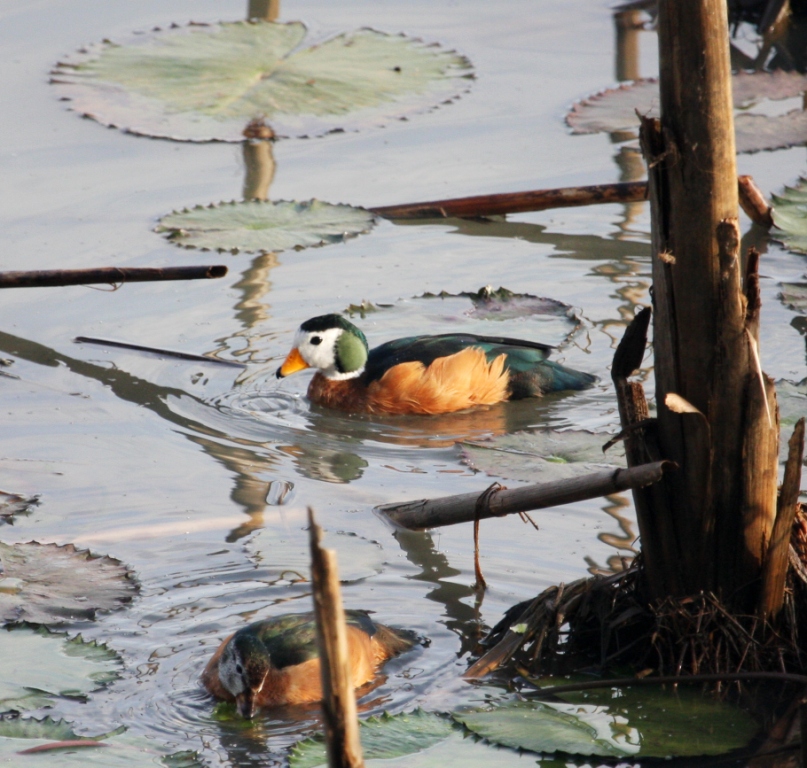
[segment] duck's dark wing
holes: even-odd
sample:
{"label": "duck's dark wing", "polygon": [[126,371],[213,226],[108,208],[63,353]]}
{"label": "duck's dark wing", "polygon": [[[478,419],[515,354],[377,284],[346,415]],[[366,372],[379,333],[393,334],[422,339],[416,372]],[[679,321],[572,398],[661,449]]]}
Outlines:
{"label": "duck's dark wing", "polygon": [[[316,637],[316,621],[313,613],[302,614],[288,614],[256,623],[241,631],[253,630],[271,658],[273,666],[279,669],[303,663],[318,656]],[[345,612],[347,624],[357,627],[370,636],[375,635],[376,627],[365,611],[349,610]]]}
{"label": "duck's dark wing", "polygon": [[568,389],[582,389],[591,385],[597,380],[594,376],[567,368],[547,360],[553,347],[541,343],[504,337],[484,336],[469,334],[442,334],[444,335],[407,337],[385,343],[370,351],[363,378],[365,385],[379,379],[391,368],[402,363],[419,361],[427,367],[437,359],[455,354],[469,347],[481,348],[490,362],[503,353],[506,357],[505,367],[510,373],[511,399],[518,399]]}

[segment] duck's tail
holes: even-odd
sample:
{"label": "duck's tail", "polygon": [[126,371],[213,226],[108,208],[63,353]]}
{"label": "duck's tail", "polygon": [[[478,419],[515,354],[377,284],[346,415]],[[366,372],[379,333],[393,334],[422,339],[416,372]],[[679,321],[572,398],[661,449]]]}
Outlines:
{"label": "duck's tail", "polygon": [[529,371],[510,370],[510,399],[519,399],[529,397],[534,397],[566,390],[580,390],[588,388],[598,381],[598,377],[588,373],[568,368],[552,361],[544,360]]}

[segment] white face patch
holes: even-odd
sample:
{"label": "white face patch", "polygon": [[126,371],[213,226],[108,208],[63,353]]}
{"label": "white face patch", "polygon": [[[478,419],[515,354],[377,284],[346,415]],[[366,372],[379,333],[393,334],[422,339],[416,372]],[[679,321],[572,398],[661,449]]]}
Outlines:
{"label": "white face patch", "polygon": [[340,328],[330,328],[323,331],[304,331],[300,328],[295,335],[294,344],[297,348],[303,360],[310,366],[321,371],[326,378],[332,380],[345,380],[358,377],[365,369],[345,373],[338,370],[336,363],[336,342],[345,331]]}
{"label": "white face patch", "polygon": [[230,643],[223,653],[219,663],[219,679],[222,684],[233,696],[237,696],[245,690],[243,675],[243,667],[236,651],[232,643]]}

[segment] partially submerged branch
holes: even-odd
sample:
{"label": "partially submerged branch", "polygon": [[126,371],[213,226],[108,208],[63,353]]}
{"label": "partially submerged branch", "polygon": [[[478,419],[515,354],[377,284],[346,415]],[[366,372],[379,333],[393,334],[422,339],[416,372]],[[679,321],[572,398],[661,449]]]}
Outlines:
{"label": "partially submerged branch", "polygon": [[[474,196],[369,208],[374,213],[387,219],[478,218],[566,207],[576,207],[596,204],[641,202],[647,199],[647,181],[635,181],[594,185]],[[738,186],[740,201],[744,211],[755,224],[768,228],[773,225],[771,208],[749,175],[738,177]]]}
{"label": "partially submerged branch", "polygon": [[526,486],[514,489],[498,488],[489,489],[481,493],[470,493],[440,498],[388,504],[377,507],[376,511],[398,526],[412,530],[418,530],[461,523],[561,505],[612,494],[632,488],[641,487],[657,482],[667,470],[675,466],[670,462],[662,461],[626,469],[605,470],[582,477]]}
{"label": "partially submerged branch", "polygon": [[0,272],[0,288],[47,287],[98,284],[120,284],[130,282],[160,281],[221,278],[227,274],[227,267],[223,265],[211,266],[184,266],[161,268],[140,268],[118,267],[65,270],[48,270]]}

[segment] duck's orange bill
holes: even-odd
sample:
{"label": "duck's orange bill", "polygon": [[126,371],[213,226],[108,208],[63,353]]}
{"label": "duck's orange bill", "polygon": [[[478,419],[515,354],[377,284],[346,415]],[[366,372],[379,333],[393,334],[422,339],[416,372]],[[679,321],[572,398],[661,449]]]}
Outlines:
{"label": "duck's orange bill", "polygon": [[295,347],[290,352],[285,360],[277,372],[277,377],[284,377],[301,370],[310,367],[303,359],[300,354],[298,349]]}

